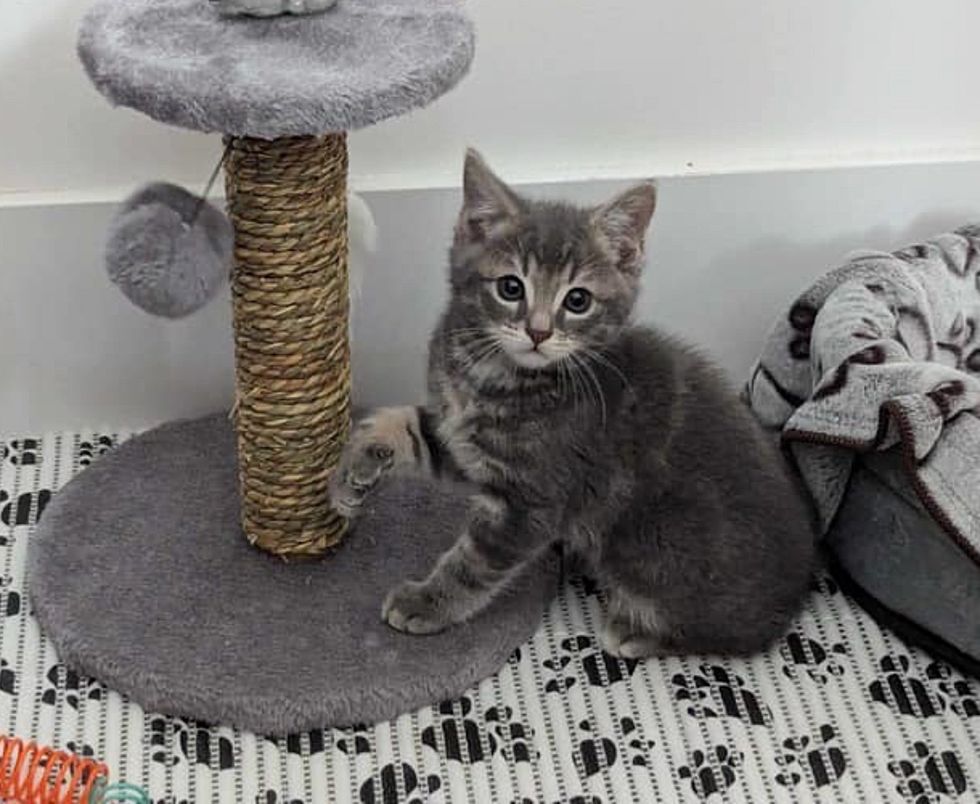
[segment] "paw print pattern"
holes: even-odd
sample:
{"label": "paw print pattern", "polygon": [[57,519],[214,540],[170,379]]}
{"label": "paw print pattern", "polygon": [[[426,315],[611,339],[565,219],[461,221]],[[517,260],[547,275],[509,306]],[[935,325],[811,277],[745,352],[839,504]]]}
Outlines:
{"label": "paw print pattern", "polygon": [[907,655],[886,655],[879,662],[881,677],[870,684],[869,690],[873,700],[886,705],[904,715],[911,715],[924,718],[940,715],[947,707],[946,698],[930,683],[928,684],[911,672],[911,663]]}
{"label": "paw print pattern", "polygon": [[15,616],[21,612],[22,608],[22,601],[20,593],[15,590],[10,589],[12,582],[11,578],[8,577],[0,579],[0,617],[8,617]]}
{"label": "paw print pattern", "polygon": [[58,701],[63,689],[63,701],[77,711],[80,700],[102,700],[105,693],[105,687],[93,679],[81,676],[75,671],[60,663],[56,663],[50,667],[46,675],[47,687],[42,695],[42,703],[54,706]]}
{"label": "paw print pattern", "polygon": [[578,745],[573,755],[573,760],[580,773],[590,777],[614,765],[617,758],[617,751],[615,743],[607,737],[594,734],[594,730],[590,721],[586,719],[577,724],[580,733]]}
{"label": "paw print pattern", "polygon": [[[576,635],[562,640],[559,646],[559,656],[550,658],[543,662],[544,667],[554,676],[547,681],[545,687],[546,692],[562,692],[576,684],[579,669],[584,673],[591,687],[607,687],[627,680],[632,677],[638,664],[638,659],[620,659],[600,649],[592,637],[585,635]],[[578,668],[572,665],[577,662]]]}
{"label": "paw print pattern", "polygon": [[[40,519],[52,496],[50,490],[44,489],[35,492],[26,492],[19,495],[15,501],[10,498],[7,492],[0,490],[0,522],[8,526],[16,526],[35,525]],[[4,536],[0,536],[0,545],[7,544],[9,540]]]}
{"label": "paw print pattern", "polygon": [[16,673],[10,668],[6,659],[0,659],[0,692],[14,695],[16,691]]}
{"label": "paw print pattern", "polygon": [[68,741],[65,746],[68,751],[78,756],[87,758],[91,758],[95,756],[95,752],[94,748],[86,743],[73,741]]}
{"label": "paw print pattern", "polygon": [[440,703],[436,710],[436,722],[423,730],[421,736],[422,743],[450,760],[470,764],[483,761],[500,751],[507,760],[513,762],[526,762],[531,760],[532,729],[514,718],[513,710],[509,706],[491,707],[479,718],[473,710],[473,703],[468,695],[457,700]]}
{"label": "paw print pattern", "polygon": [[310,731],[305,735],[297,733],[286,736],[286,750],[288,754],[304,755],[303,742],[303,737],[306,737],[309,753],[309,757],[324,751],[325,744],[324,731],[322,729]]}
{"label": "paw print pattern", "polygon": [[42,460],[41,455],[41,441],[37,439],[22,439],[11,441],[7,443],[0,443],[0,462],[6,461],[16,466],[27,466],[40,464]]}
{"label": "paw print pattern", "polygon": [[305,804],[301,799],[280,799],[277,791],[269,790],[256,796],[254,800],[254,804]]}
{"label": "paw print pattern", "polygon": [[937,694],[948,702],[950,709],[962,718],[980,717],[980,691],[975,690],[971,683],[965,678],[956,674],[951,666],[939,661],[934,661],[926,667],[926,678],[932,685]]}
{"label": "paw print pattern", "polygon": [[784,740],[782,744],[783,753],[775,759],[781,769],[776,777],[777,783],[787,787],[796,787],[804,778],[812,779],[817,788],[832,784],[841,778],[846,768],[846,759],[841,749],[831,743],[836,742],[836,733],[830,725],[824,724],[816,735],[805,735]]}
{"label": "paw print pattern", "polygon": [[513,709],[508,706],[494,706],[485,711],[484,718],[489,730],[488,736],[491,749],[491,753],[495,753],[498,745],[505,760],[510,763],[529,762],[540,755],[533,747],[533,728],[515,719]]}
{"label": "paw print pattern", "polygon": [[[181,718],[154,717],[150,723],[151,758],[155,762],[170,766],[177,765],[181,760],[190,761],[190,752],[191,726]],[[195,762],[206,766],[212,770],[225,770],[234,767],[234,754],[232,742],[222,735],[217,738],[217,755],[212,750],[212,737],[210,724],[200,722],[195,724],[194,735]],[[167,735],[168,721],[180,751],[180,755],[175,751],[167,751]]]}
{"label": "paw print pattern", "polygon": [[826,684],[830,677],[836,677],[844,674],[844,665],[840,662],[838,657],[848,652],[842,643],[834,643],[828,647],[800,632],[793,631],[786,636],[780,648],[780,655],[784,663],[782,671],[788,678],[797,679],[801,670],[812,680],[821,684]]}
{"label": "paw print pattern", "polygon": [[[574,795],[562,801],[551,802],[554,804],[604,804],[603,800],[597,796],[593,795]],[[523,798],[511,800],[510,804],[537,804],[535,800],[525,797],[521,797]]]}
{"label": "paw print pattern", "polygon": [[966,789],[966,778],[958,757],[951,751],[943,751],[934,756],[924,742],[914,742],[912,756],[905,759],[888,762],[888,770],[897,779],[896,790],[910,804],[935,804],[943,800],[943,796],[960,796]]}
{"label": "paw print pattern", "polygon": [[697,718],[729,717],[745,720],[752,725],[769,725],[772,721],[771,709],[760,700],[757,694],[746,687],[744,679],[718,665],[701,664],[699,674],[694,674],[689,677],[683,674],[675,674],[672,679],[675,689],[675,700],[690,702],[686,713]]}
{"label": "paw print pattern", "polygon": [[735,783],[737,776],[736,770],[742,765],[743,753],[723,745],[717,745],[707,751],[695,750],[692,754],[688,764],[677,769],[680,778],[690,780],[691,789],[699,799],[706,800],[715,794],[719,794],[724,798],[725,792]]}
{"label": "paw print pattern", "polygon": [[398,788],[395,765],[390,763],[379,772],[363,783],[359,792],[360,804],[424,804],[428,797],[441,788],[441,781],[438,776],[433,775],[427,776],[423,790],[417,771],[408,763],[401,763],[400,773],[404,798],[400,799]]}
{"label": "paw print pattern", "polygon": [[342,732],[343,736],[336,739],[335,744],[338,750],[350,756],[354,756],[369,753],[372,749],[370,738],[370,734],[366,725],[362,724],[357,724],[347,729]]}
{"label": "paw print pattern", "polygon": [[[421,736],[422,743],[435,751],[443,753],[447,759],[468,764],[484,761],[486,755],[481,738],[480,725],[470,716],[474,706],[467,695],[456,701],[441,702],[437,708],[436,722],[423,730]],[[496,751],[496,740],[490,743],[490,754]]]}
{"label": "paw print pattern", "polygon": [[656,745],[654,741],[645,739],[634,720],[628,716],[620,719],[620,725],[624,737],[627,741],[628,756],[630,764],[634,766],[648,766],[649,751]]}
{"label": "paw print pattern", "polygon": [[113,437],[106,435],[95,435],[92,439],[83,441],[78,444],[76,456],[77,463],[81,467],[87,467],[97,459],[114,448],[115,444]]}

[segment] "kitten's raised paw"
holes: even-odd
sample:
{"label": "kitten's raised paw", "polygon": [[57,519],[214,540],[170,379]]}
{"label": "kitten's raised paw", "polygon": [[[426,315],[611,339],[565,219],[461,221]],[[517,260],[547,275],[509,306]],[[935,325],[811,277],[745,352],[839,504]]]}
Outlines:
{"label": "kitten's raised paw", "polygon": [[395,452],[392,446],[370,439],[370,433],[355,433],[344,451],[339,463],[330,480],[329,491],[332,506],[339,513],[348,518],[356,516],[368,494],[376,487],[381,479],[386,475],[393,465]]}
{"label": "kitten's raised paw", "polygon": [[451,620],[424,583],[408,581],[402,584],[389,593],[382,607],[382,618],[393,628],[404,633],[417,634],[432,634],[443,630],[451,624]]}

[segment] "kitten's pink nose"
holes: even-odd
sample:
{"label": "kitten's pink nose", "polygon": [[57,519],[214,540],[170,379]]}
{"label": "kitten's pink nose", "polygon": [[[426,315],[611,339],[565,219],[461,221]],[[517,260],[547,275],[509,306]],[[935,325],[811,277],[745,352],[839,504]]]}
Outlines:
{"label": "kitten's pink nose", "polygon": [[527,327],[526,331],[534,345],[536,347],[548,339],[553,334],[552,330],[540,330]]}

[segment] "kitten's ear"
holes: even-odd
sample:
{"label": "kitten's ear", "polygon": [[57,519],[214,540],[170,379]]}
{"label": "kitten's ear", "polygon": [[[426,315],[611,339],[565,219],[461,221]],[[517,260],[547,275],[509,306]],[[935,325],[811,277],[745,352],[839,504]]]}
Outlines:
{"label": "kitten's ear", "polygon": [[481,155],[473,149],[468,149],[464,165],[463,188],[463,203],[456,231],[457,241],[474,243],[486,241],[515,223],[520,213],[521,204],[515,193],[493,173]]}
{"label": "kitten's ear", "polygon": [[647,181],[630,188],[593,212],[593,224],[596,229],[611,246],[620,269],[629,273],[639,273],[642,263],[645,235],[656,206],[657,194],[657,187],[654,181]]}

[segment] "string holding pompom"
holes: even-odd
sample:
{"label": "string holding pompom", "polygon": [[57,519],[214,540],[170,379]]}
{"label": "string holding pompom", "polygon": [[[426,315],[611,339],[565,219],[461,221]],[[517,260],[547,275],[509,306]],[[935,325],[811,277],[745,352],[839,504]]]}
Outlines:
{"label": "string holding pompom", "polygon": [[[184,317],[198,310],[214,297],[229,278],[233,260],[234,231],[227,214],[206,200],[229,153],[230,143],[212,172],[202,196],[197,196],[174,184],[159,182],[146,185],[124,201],[110,228],[106,249],[106,267],[111,279],[133,303],[150,314],[173,319]],[[364,199],[353,193],[348,193],[348,243],[366,255],[375,252],[377,245],[377,228],[371,211]],[[350,278],[350,293],[356,296],[361,281],[355,259]]]}
{"label": "string holding pompom", "polygon": [[201,308],[214,297],[228,278],[232,259],[234,235],[231,225],[224,213],[212,204],[180,187],[169,183],[154,183],[141,188],[124,202],[110,229],[106,250],[106,266],[111,279],[131,301],[149,313],[169,318],[183,317]]}

